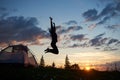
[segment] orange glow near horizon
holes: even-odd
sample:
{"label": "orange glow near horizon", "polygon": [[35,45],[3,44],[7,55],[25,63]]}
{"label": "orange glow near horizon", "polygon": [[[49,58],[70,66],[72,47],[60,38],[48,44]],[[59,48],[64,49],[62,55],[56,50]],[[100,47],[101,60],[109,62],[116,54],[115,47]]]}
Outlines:
{"label": "orange glow near horizon", "polygon": [[[100,52],[96,50],[94,50],[90,48],[89,49],[87,48],[82,49],[78,48],[59,48],[59,52],[61,52],[57,55],[49,53],[45,54],[44,51],[47,48],[45,47],[50,45],[48,44],[45,45],[40,46],[36,45],[29,45],[29,47],[33,52],[38,63],[38,64],[40,63],[40,59],[43,54],[43,56],[45,61],[45,65],[51,65],[54,61],[56,66],[56,67],[60,67],[64,68],[66,54],[68,54],[69,61],[71,65],[75,63],[79,65],[80,69],[83,70],[89,71],[89,69],[92,70],[90,69],[102,70],[106,68],[102,68],[104,67],[100,65],[102,64],[111,63],[111,62],[120,60],[119,57],[120,56],[113,55],[113,52]],[[86,67],[90,67],[91,68],[86,68]]]}
{"label": "orange glow near horizon", "polygon": [[91,68],[88,66],[86,66],[85,69],[86,71],[90,71]]}

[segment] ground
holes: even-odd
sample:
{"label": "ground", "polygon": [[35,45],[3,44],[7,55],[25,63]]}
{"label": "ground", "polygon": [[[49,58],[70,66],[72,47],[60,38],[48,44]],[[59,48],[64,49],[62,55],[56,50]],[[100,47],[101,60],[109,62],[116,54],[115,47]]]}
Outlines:
{"label": "ground", "polygon": [[0,80],[24,80],[22,79],[27,80],[120,80],[120,72],[116,71],[99,71],[93,70],[89,71],[79,70],[69,70],[54,68],[49,67],[45,68],[17,68],[5,67],[1,67],[0,70]]}

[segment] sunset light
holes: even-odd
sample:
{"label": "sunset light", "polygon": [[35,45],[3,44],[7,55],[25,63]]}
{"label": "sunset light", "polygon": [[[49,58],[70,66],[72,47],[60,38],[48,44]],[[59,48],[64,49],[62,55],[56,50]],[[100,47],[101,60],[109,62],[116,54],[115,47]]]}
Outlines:
{"label": "sunset light", "polygon": [[86,66],[85,69],[86,71],[90,71],[91,68],[88,66]]}
{"label": "sunset light", "polygon": [[[36,78],[35,80],[104,80],[111,79],[116,80],[117,76],[112,76],[114,73],[109,73],[104,73],[107,75],[102,74],[98,75],[100,71],[120,71],[120,0],[0,0],[0,66],[4,64],[19,64],[31,66],[38,67],[36,70],[30,71],[25,72],[25,73],[33,72],[28,76]],[[7,68],[6,71],[3,71],[5,74],[1,73],[2,74],[6,77]],[[95,71],[98,74],[90,74]],[[15,69],[13,72],[17,72]],[[33,79],[31,78],[26,80]],[[23,72],[25,71],[21,71],[19,72]],[[106,77],[105,79],[102,77]],[[1,72],[2,67],[0,71]],[[85,74],[88,73],[88,75]],[[100,77],[100,79],[97,78]]]}
{"label": "sunset light", "polygon": [[[3,49],[3,48],[8,46],[9,45],[15,45],[20,44],[27,45],[33,53],[35,57],[38,64],[40,63],[40,60],[41,56],[44,56],[46,64],[47,65],[51,65],[51,63],[55,62],[57,67],[58,66],[64,66],[64,60],[66,55],[68,55],[71,63],[71,65],[75,63],[79,64],[81,68],[82,67],[84,67],[80,65],[84,65],[88,64],[91,65],[95,65],[98,67],[102,67],[97,65],[99,65],[109,63],[113,63],[117,61],[120,61],[120,35],[119,37],[120,31],[120,24],[119,22],[120,18],[119,13],[120,15],[120,9],[119,11],[120,4],[119,0],[108,0],[110,1],[94,0],[91,1],[87,0],[59,0],[61,1],[55,0],[50,1],[48,0],[36,0],[38,1],[32,0],[22,0],[18,1],[14,0],[13,1],[5,0],[7,1],[1,0],[3,1],[0,1],[0,33],[0,48]],[[52,40],[51,35],[49,31],[50,28],[52,23],[55,23],[57,38],[57,42],[52,42],[56,39]],[[52,50],[51,42],[53,43],[54,43],[54,48],[56,45],[59,51],[59,54],[55,55],[49,52],[46,55],[44,50],[48,48]],[[30,6],[32,5],[37,5],[35,6]]]}

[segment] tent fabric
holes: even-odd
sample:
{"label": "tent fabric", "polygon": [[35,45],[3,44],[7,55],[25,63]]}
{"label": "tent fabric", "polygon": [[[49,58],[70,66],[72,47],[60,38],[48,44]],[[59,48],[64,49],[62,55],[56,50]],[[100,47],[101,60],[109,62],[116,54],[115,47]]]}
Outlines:
{"label": "tent fabric", "polygon": [[11,45],[13,46],[9,46],[4,49],[0,52],[0,64],[4,63],[15,64],[13,63],[18,64],[24,64],[24,66],[32,66],[37,67],[38,65],[34,56],[30,51],[27,46],[21,45]]}
{"label": "tent fabric", "polygon": [[16,54],[10,53],[5,53],[3,54],[4,53],[0,54],[0,63],[23,63],[24,61],[24,54],[20,53],[14,53]]}

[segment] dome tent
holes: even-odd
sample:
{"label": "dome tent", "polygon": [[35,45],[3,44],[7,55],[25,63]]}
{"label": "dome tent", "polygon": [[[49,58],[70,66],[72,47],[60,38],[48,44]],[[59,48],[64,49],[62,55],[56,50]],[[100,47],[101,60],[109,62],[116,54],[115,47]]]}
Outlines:
{"label": "dome tent", "polygon": [[24,67],[30,66],[37,67],[38,65],[36,60],[34,56],[31,52],[29,48],[28,47],[21,44],[17,45],[11,45],[7,47],[0,51],[0,65],[5,65],[20,66],[26,66]]}

